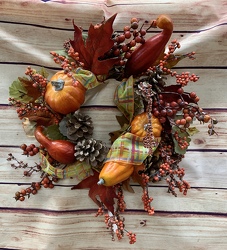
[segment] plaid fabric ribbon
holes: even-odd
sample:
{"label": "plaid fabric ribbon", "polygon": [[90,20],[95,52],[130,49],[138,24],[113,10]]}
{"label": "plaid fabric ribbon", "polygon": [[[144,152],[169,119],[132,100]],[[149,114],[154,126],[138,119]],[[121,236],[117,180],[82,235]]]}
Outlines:
{"label": "plaid fabric ribbon", "polygon": [[133,78],[132,76],[127,79],[127,80],[120,83],[117,87],[115,91],[114,98],[114,102],[118,108],[129,121],[130,123],[132,119],[134,114],[134,92],[133,85],[134,83]]}
{"label": "plaid fabric ribbon", "polygon": [[67,165],[64,169],[58,168],[55,167],[50,164],[48,160],[48,155],[47,157],[40,152],[41,164],[42,170],[52,176],[55,176],[61,179],[69,178],[71,177],[75,177],[80,181],[86,178],[92,174],[92,171],[90,165],[89,165],[84,162],[80,162],[78,161],[72,164]]}
{"label": "plaid fabric ribbon", "polygon": [[126,133],[115,140],[109,151],[105,162],[115,161],[118,162],[131,163],[135,165],[140,165],[148,155],[149,149],[144,147],[143,142],[143,138],[137,136],[130,133]]}
{"label": "plaid fabric ribbon", "polygon": [[94,88],[99,85],[103,83],[101,82],[99,82],[96,77],[91,71],[85,70],[81,68],[77,68],[75,73],[74,75],[80,83],[84,84],[83,85],[86,89],[90,89]]}

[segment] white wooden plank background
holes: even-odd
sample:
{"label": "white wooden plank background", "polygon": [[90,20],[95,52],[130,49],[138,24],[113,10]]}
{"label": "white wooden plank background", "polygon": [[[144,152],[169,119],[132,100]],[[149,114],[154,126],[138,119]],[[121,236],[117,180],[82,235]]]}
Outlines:
{"label": "white wooden plank background", "polygon": [[[225,0],[211,1],[197,0],[179,1],[125,0],[121,1],[95,0],[76,1],[2,0],[0,4],[0,164],[0,249],[62,249],[171,249],[222,250],[227,249],[227,137],[227,102],[226,67],[227,8]],[[188,91],[194,90],[201,99],[200,105],[220,121],[216,127],[219,136],[208,137],[206,126],[194,123],[201,132],[193,136],[190,147],[181,165],[186,169],[185,179],[192,184],[187,196],[180,195],[176,198],[167,193],[167,188],[164,181],[150,186],[150,192],[154,200],[152,204],[156,212],[154,216],[148,216],[143,210],[141,199],[141,187],[134,185],[135,194],[125,193],[127,209],[123,215],[126,219],[126,228],[137,234],[137,243],[131,247],[126,238],[121,241],[112,242],[109,232],[105,227],[103,217],[95,217],[96,205],[87,197],[87,190],[70,190],[77,180],[64,180],[58,183],[53,190],[46,189],[40,190],[38,195],[24,202],[15,202],[13,196],[15,192],[35,181],[37,177],[25,178],[21,170],[12,169],[6,159],[9,151],[21,158],[20,144],[34,142],[33,138],[26,137],[15,110],[8,105],[8,87],[17,76],[22,75],[28,64],[36,67],[45,66],[51,76],[59,68],[52,61],[49,51],[62,48],[62,44],[66,38],[73,38],[72,19],[86,30],[90,24],[100,22],[104,16],[108,17],[117,12],[119,13],[114,24],[115,30],[121,30],[129,21],[132,15],[143,19],[153,19],[163,12],[172,16],[175,27],[172,37],[178,39],[181,43],[180,53],[196,51],[196,61],[184,60],[175,67],[179,71],[189,71],[200,75],[200,80],[187,87]],[[83,112],[92,116],[96,128],[94,136],[108,143],[108,132],[119,128],[114,116],[119,113],[112,103],[112,94],[116,85],[115,81],[110,81],[95,98],[90,91]],[[36,158],[27,158],[30,165]],[[146,220],[146,226],[141,226],[142,220]],[[101,103],[103,107],[97,108]]]}

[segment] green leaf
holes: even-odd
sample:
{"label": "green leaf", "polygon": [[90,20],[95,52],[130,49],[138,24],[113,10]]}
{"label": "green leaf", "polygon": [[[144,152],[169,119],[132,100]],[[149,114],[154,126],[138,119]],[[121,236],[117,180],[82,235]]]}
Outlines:
{"label": "green leaf", "polygon": [[187,131],[188,132],[190,136],[192,136],[200,131],[195,127],[190,127],[192,128],[188,128]]}
{"label": "green leaf", "polygon": [[19,79],[14,81],[13,82],[9,88],[9,95],[10,97],[25,103],[27,103],[33,100],[33,98],[27,95],[27,91],[25,87],[23,85]]}
{"label": "green leaf", "polygon": [[61,133],[59,129],[59,126],[57,125],[51,125],[49,126],[48,126],[45,132],[46,136],[51,139],[54,140],[66,140],[66,136],[65,138]]}
{"label": "green leaf", "polygon": [[175,139],[174,134],[176,132],[178,132],[178,136],[183,139],[185,136],[187,143],[188,141],[188,145],[190,143],[191,139],[190,140],[190,135],[185,131],[184,131],[178,127],[177,126],[173,126],[172,129],[172,137],[173,139],[175,152],[182,155],[186,153],[187,148],[183,149],[180,147],[178,141]]}
{"label": "green leaf", "polygon": [[47,78],[49,74],[43,66],[39,71],[36,72],[41,75],[46,78]]}

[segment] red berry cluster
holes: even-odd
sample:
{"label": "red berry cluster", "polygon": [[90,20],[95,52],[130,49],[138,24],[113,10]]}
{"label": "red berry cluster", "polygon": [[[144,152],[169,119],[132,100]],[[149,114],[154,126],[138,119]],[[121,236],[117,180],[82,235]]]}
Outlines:
{"label": "red berry cluster", "polygon": [[39,182],[33,182],[29,188],[23,189],[19,192],[19,191],[15,193],[15,199],[20,201],[24,201],[26,197],[29,198],[30,198],[31,195],[36,195],[43,185],[44,188],[50,188],[50,189],[54,188],[54,183],[58,182],[58,178],[54,177],[51,177],[45,174],[41,181]]}
{"label": "red berry cluster", "polygon": [[31,183],[33,184],[29,187],[25,189],[22,189],[19,193],[19,191],[15,193],[15,197],[14,197],[16,200],[23,201],[25,200],[25,196],[26,197],[30,198],[31,193],[33,195],[37,194],[38,190],[41,188],[41,184],[38,182],[34,182],[36,183]]}
{"label": "red berry cluster", "polygon": [[39,151],[39,147],[35,146],[35,144],[25,145],[27,144],[23,144],[19,147],[23,150],[23,155],[32,156],[36,155]]}

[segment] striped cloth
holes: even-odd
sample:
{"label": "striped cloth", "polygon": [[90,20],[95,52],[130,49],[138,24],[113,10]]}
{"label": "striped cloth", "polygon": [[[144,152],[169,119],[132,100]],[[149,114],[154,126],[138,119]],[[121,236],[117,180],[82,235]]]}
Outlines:
{"label": "striped cloth", "polygon": [[[130,133],[126,133],[117,139],[116,139],[112,145],[110,150],[109,151],[105,162],[115,161],[116,162],[130,163],[131,164],[138,165],[142,164],[142,163],[148,155],[149,149],[144,147],[143,142],[143,138],[132,134]],[[154,152],[155,148],[153,148]]]}
{"label": "striped cloth", "polygon": [[114,98],[114,102],[118,108],[129,121],[130,123],[132,119],[134,114],[134,90],[133,85],[134,83],[132,75],[131,77],[126,80],[127,81],[122,81],[118,86],[115,91]]}
{"label": "striped cloth", "polygon": [[75,73],[74,76],[86,89],[90,89],[94,88],[99,85],[103,83],[104,82],[99,82],[96,77],[91,71],[85,70],[81,68],[77,68]]}
{"label": "striped cloth", "polygon": [[92,174],[91,166],[87,164],[85,163],[87,162],[80,162],[78,161],[72,164],[67,165],[64,169],[58,168],[55,167],[50,164],[48,160],[48,156],[46,156],[40,152],[41,164],[42,170],[47,173],[51,176],[55,176],[59,178],[60,179],[64,179],[72,177],[76,177],[80,181],[86,178]]}

